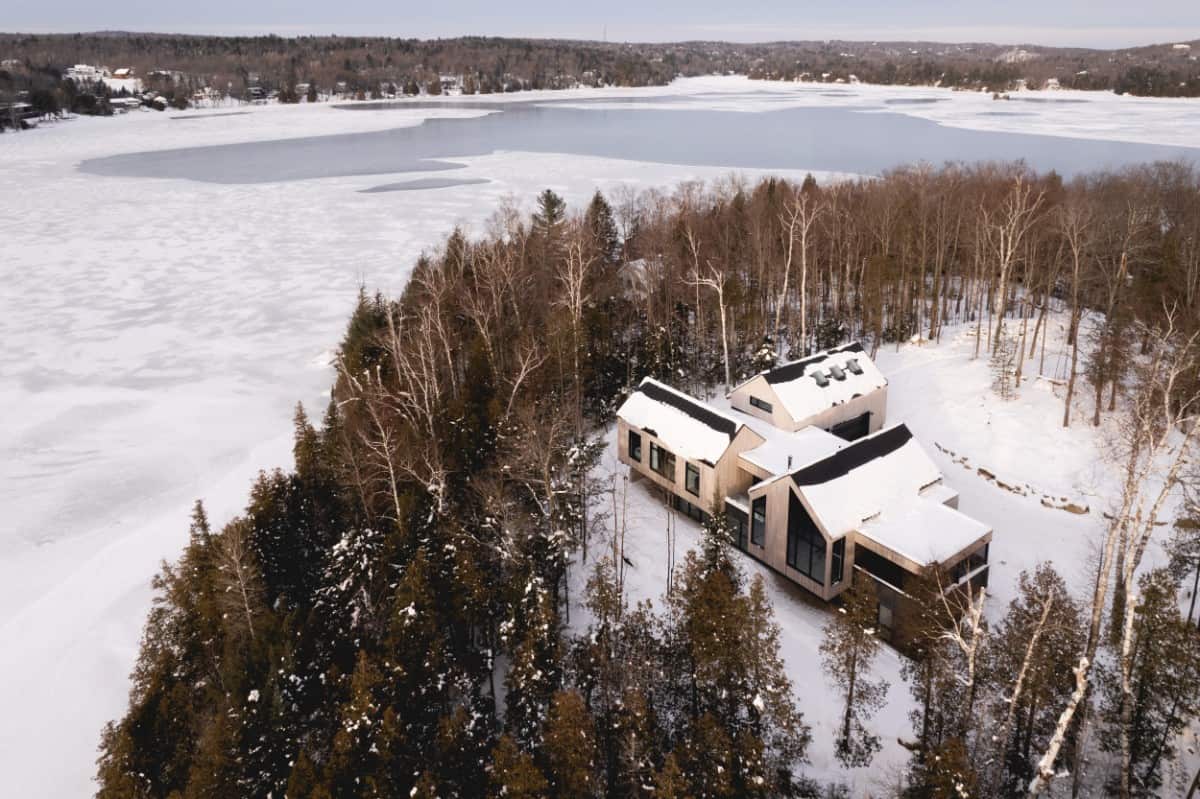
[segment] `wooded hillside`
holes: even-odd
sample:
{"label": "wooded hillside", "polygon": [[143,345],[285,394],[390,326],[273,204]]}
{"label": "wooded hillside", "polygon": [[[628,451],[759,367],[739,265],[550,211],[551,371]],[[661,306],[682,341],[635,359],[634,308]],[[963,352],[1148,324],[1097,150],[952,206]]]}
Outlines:
{"label": "wooded hillside", "polygon": [[[503,206],[477,242],[456,233],[415,267],[403,297],[362,296],[339,350],[337,383],[319,429],[297,410],[294,470],[262,474],[242,516],[215,530],[197,504],[188,550],[162,572],[133,682],[129,712],[104,732],[98,771],[101,797],[298,796],[817,796],[827,789],[803,778],[809,721],[779,658],[777,633],[761,582],[744,578],[716,520],[655,609],[628,606],[602,500],[590,477],[599,449],[597,434],[629,387],[648,374],[684,389],[721,384],[775,361],[858,338],[874,349],[918,336],[936,340],[950,324],[974,332],[979,358],[1040,345],[1051,306],[1069,313],[1075,350],[1067,395],[1087,393],[1091,418],[1063,417],[1062,424],[1089,424],[1107,413],[1127,418],[1129,481],[1100,553],[1094,595],[1072,598],[1051,564],[1022,576],[1018,598],[994,627],[981,615],[982,594],[952,608],[931,585],[915,594],[927,606],[906,671],[915,700],[908,797],[1020,796],[1072,778],[1126,797],[1154,794],[1181,729],[1200,711],[1200,638],[1178,609],[1180,584],[1200,567],[1195,504],[1183,504],[1171,570],[1138,571],[1164,492],[1196,487],[1200,475],[1190,472],[1200,397],[1200,176],[1184,166],[1165,164],[1071,181],[1008,165],[905,169],[871,180],[825,186],[769,181],[601,197],[574,215],[547,191],[532,218]],[[857,592],[831,620],[822,654],[827,671],[846,687],[846,764],[871,762],[870,597]],[[565,632],[567,569],[587,570],[591,624],[581,636]],[[1094,336],[1079,335],[1085,314],[1101,319]]]}

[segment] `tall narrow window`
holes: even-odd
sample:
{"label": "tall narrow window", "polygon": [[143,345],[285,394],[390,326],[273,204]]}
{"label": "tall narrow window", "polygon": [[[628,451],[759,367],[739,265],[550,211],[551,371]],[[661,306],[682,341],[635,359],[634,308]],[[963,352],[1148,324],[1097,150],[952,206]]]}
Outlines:
{"label": "tall narrow window", "polygon": [[762,496],[752,501],[751,542],[756,545],[763,546],[765,539],[766,517],[766,497]]}
{"label": "tall narrow window", "polygon": [[831,571],[831,584],[836,585],[842,581],[844,574],[845,540],[845,536],[835,541],[832,548]]}
{"label": "tall narrow window", "polygon": [[698,496],[700,491],[700,473],[698,468],[691,463],[687,463],[685,469],[685,488],[690,493]]}
{"label": "tall narrow window", "polygon": [[797,497],[792,493],[789,502],[787,529],[787,538],[786,559],[789,566],[821,584],[825,584],[826,541]]}
{"label": "tall narrow window", "polygon": [[664,478],[673,482],[675,477],[675,455],[651,442],[650,447],[650,465],[651,469]]}
{"label": "tall narrow window", "polygon": [[640,434],[634,431],[630,430],[628,436],[628,449],[629,457],[633,460],[640,462],[642,458],[642,439]]}

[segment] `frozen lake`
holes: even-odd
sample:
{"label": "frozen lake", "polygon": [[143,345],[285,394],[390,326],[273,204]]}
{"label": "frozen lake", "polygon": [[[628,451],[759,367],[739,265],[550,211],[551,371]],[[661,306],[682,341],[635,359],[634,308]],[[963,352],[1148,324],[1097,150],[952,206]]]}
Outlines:
{"label": "frozen lake", "polygon": [[[185,179],[227,184],[241,184],[466,169],[457,159],[515,151],[598,157],[678,165],[743,169],[779,169],[874,174],[905,164],[956,161],[1024,161],[1040,171],[1056,170],[1065,176],[1153,161],[1194,159],[1194,148],[1156,144],[950,127],[902,112],[955,100],[948,96],[882,98],[878,103],[855,107],[786,107],[792,93],[764,91],[758,102],[776,100],[782,108],[751,113],[705,107],[706,96],[632,98],[623,104],[559,101],[495,103],[463,102],[458,107],[486,112],[477,117],[432,119],[418,126],[390,130],[124,154],[83,162],[82,170],[98,175]],[[1012,123],[1038,117],[1030,101],[1087,104],[1087,99],[1028,98],[993,102],[994,108],[980,113]],[[406,112],[445,107],[445,103],[399,102],[385,105],[345,107],[344,114],[383,109]],[[835,102],[848,94],[834,90],[817,94]]]}
{"label": "frozen lake", "polygon": [[100,726],[122,712],[142,624],[151,599],[150,578],[185,543],[190,503],[203,497],[216,524],[240,510],[257,470],[290,464],[291,411],[300,400],[319,418],[331,378],[329,364],[360,285],[399,294],[414,259],[457,225],[478,232],[499,203],[514,197],[529,211],[536,193],[550,186],[578,210],[598,187],[605,192],[725,178],[734,166],[750,180],[767,173],[799,178],[807,171],[872,172],[915,158],[1013,158],[1064,172],[1200,151],[1200,103],[1059,93],[995,102],[989,96],[901,88],[784,86],[708,77],[658,89],[585,91],[462,103],[453,100],[340,110],[324,105],[254,107],[247,113],[132,114],[112,119],[78,119],[0,138],[0,342],[0,709],[0,771],[6,796],[87,796]]}

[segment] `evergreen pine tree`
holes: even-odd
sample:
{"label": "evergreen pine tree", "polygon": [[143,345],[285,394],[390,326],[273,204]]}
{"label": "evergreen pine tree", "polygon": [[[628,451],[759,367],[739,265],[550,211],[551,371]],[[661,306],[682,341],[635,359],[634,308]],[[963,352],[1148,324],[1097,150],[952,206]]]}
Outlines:
{"label": "evergreen pine tree", "polygon": [[599,795],[597,773],[597,754],[594,722],[579,693],[572,690],[558,691],[552,699],[542,738],[540,753],[551,788],[551,795],[565,799],[583,798]]}
{"label": "evergreen pine tree", "polygon": [[565,221],[566,204],[555,192],[547,188],[538,197],[537,203],[538,209],[533,216],[533,234],[551,247],[559,241]]}
{"label": "evergreen pine tree", "polygon": [[522,751],[514,739],[508,735],[502,735],[492,751],[488,795],[490,799],[539,799],[548,795],[549,785],[530,754]]}
{"label": "evergreen pine tree", "polygon": [[621,251],[621,241],[611,207],[601,192],[597,189],[585,213],[585,224],[589,234],[591,247],[601,265],[612,266],[620,263]]}
{"label": "evergreen pine tree", "polygon": [[[995,740],[1005,726],[1008,740],[991,742],[1000,746],[1003,769],[981,770],[982,783],[997,781],[993,773],[1000,771],[997,788],[1009,794],[1018,793],[1034,775],[1035,759],[1045,750],[1057,722],[1057,717],[1075,687],[1073,670],[1080,652],[1084,651],[1086,626],[1079,604],[1071,596],[1065,583],[1050,564],[1042,563],[1032,572],[1023,572],[1018,576],[1017,594],[994,633],[994,643],[987,648],[987,666],[980,680],[998,688],[1001,695],[994,700],[990,720],[979,722],[978,731]],[[1019,679],[1021,683],[1019,695],[1013,696]],[[958,736],[966,738],[970,730],[961,730]]]}
{"label": "evergreen pine tree", "polygon": [[334,737],[329,761],[326,768],[332,799],[350,799],[354,797],[389,797],[397,795],[402,785],[393,784],[390,757],[394,747],[398,742],[394,719],[381,708],[377,695],[382,690],[384,678],[365,652],[360,652],[354,672],[350,680],[350,691],[348,699],[341,709],[339,728]]}
{"label": "evergreen pine tree", "polygon": [[769,334],[764,336],[759,348],[755,352],[751,360],[751,368],[754,373],[757,373],[769,370],[775,367],[778,361],[778,354],[773,339]]}
{"label": "evergreen pine tree", "polygon": [[865,727],[865,723],[884,702],[888,686],[886,681],[870,681],[870,669],[879,648],[879,642],[875,635],[878,605],[870,578],[859,577],[842,596],[843,603],[826,625],[820,650],[825,671],[843,694],[844,706],[835,743],[835,755],[846,768],[867,766],[881,747],[880,739]]}
{"label": "evergreen pine tree", "polygon": [[1129,692],[1123,692],[1119,666],[1101,669],[1102,698],[1101,714],[1109,733],[1101,737],[1101,747],[1108,751],[1119,751],[1120,727],[1126,724],[1129,743],[1129,783],[1133,796],[1157,796],[1163,784],[1163,766],[1173,760],[1180,734],[1200,713],[1200,631],[1187,623],[1180,614],[1176,582],[1165,568],[1143,574],[1139,581],[1140,600],[1135,610]]}
{"label": "evergreen pine tree", "polygon": [[655,777],[653,795],[662,799],[690,799],[691,795],[687,780],[674,754],[668,754]]}

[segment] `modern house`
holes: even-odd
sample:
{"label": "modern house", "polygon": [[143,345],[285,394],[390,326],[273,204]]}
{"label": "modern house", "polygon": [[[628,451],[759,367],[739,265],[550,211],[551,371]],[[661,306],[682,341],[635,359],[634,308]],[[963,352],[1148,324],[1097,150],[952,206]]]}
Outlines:
{"label": "modern house", "polygon": [[619,459],[630,467],[635,480],[645,479],[661,490],[672,506],[699,521],[723,512],[732,524],[735,547],[824,600],[833,600],[849,586],[855,571],[875,581],[879,603],[879,624],[885,638],[896,630],[913,582],[937,572],[946,576],[946,590],[962,584],[986,585],[991,529],[957,510],[958,494],[945,484],[942,473],[903,423],[883,429],[887,383],[859,345],[853,344],[772,369],[738,386],[728,395],[733,410],[721,410],[647,377],[617,412]]}
{"label": "modern house", "polygon": [[782,365],[758,374],[734,388],[729,397],[733,408],[765,421],[782,430],[796,431],[809,427],[818,427],[847,440],[853,440],[877,431],[882,427],[886,413],[886,380],[860,345],[856,342]]}

